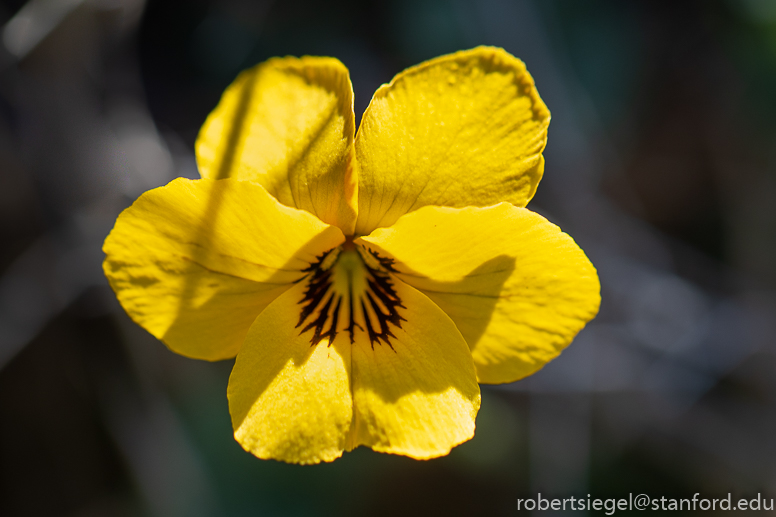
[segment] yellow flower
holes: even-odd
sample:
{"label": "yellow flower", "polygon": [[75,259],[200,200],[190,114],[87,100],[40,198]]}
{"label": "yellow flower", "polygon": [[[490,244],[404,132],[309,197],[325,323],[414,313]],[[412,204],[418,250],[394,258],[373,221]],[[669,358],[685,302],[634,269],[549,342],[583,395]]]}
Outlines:
{"label": "yellow flower", "polygon": [[532,374],[557,355],[598,311],[600,287],[595,269],[572,239],[542,217],[524,208],[534,193],[545,167],[542,155],[550,116],[522,62],[498,48],[481,47],[434,59],[403,72],[376,92],[355,136],[352,90],[347,70],[337,59],[312,57],[272,59],[238,76],[200,131],[195,149],[202,180],[179,179],[146,193],[120,215],[104,246],[106,275],[128,315],[177,353],[211,361],[237,356],[227,391],[236,440],[255,456],[299,463],[327,462],[360,445],[421,459],[439,456],[473,436],[482,383],[506,383]]}

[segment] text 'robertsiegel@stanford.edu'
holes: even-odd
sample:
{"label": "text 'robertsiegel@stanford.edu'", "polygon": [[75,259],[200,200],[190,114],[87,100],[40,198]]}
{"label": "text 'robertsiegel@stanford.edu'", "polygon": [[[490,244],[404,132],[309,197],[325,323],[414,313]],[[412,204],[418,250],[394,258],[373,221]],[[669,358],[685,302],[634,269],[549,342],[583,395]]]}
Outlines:
{"label": "text 'robertsiegel@stanford.edu'", "polygon": [[517,498],[517,511],[540,511],[560,511],[564,510],[579,511],[603,511],[607,515],[612,515],[618,511],[647,510],[669,511],[726,510],[774,510],[774,499],[764,497],[759,493],[754,498],[735,497],[729,492],[726,497],[702,497],[699,492],[688,498],[663,497],[651,497],[645,494],[631,494],[627,497],[613,498],[603,498],[591,497],[590,493],[586,497],[545,498],[539,492],[535,498]]}

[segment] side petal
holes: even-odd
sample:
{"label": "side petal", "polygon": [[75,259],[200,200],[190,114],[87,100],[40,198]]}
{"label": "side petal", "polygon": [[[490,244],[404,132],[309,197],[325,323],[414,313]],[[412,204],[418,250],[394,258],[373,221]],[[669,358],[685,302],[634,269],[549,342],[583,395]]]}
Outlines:
{"label": "side petal", "polygon": [[479,381],[485,383],[511,382],[532,374],[560,353],[597,313],[600,302],[600,286],[596,271],[584,253],[568,235],[542,217],[528,210],[503,203],[491,207],[456,209],[440,207],[427,207],[407,215],[390,228],[378,230],[362,240],[395,259],[400,278],[424,293],[452,318],[470,347]]}
{"label": "side petal", "polygon": [[377,451],[405,455],[418,459],[426,459],[446,454],[455,446],[471,438],[474,434],[475,418],[480,405],[480,392],[467,345],[451,320],[423,294],[400,281],[395,281],[395,290],[405,309],[401,314],[404,320],[399,328],[393,328],[389,343],[377,342],[373,346],[363,332],[357,334],[352,349],[352,382],[354,409],[354,424],[349,449],[364,444]]}
{"label": "side petal", "polygon": [[489,47],[478,48],[436,58],[398,74],[391,83],[378,89],[364,115],[355,142],[359,187],[357,234],[368,235],[374,228],[391,226],[400,216],[426,205],[458,207],[471,206],[487,206],[503,201],[524,207],[532,197],[543,173],[544,162],[541,154],[545,146],[550,113],[536,91],[533,80],[522,62],[501,49]]}
{"label": "side petal", "polygon": [[259,183],[283,204],[311,212],[324,222],[340,227],[347,234],[352,234],[356,216],[357,185],[351,166],[355,125],[352,88],[346,67],[334,58],[312,57],[294,58],[289,57],[272,59],[240,74],[224,93],[218,105],[205,122],[196,141],[197,161],[202,178],[220,179],[229,177]]}
{"label": "side petal", "polygon": [[344,339],[337,340],[329,346],[328,337],[312,347],[309,335],[302,335],[295,326],[299,315],[299,302],[304,296],[305,285],[300,283],[280,296],[258,317],[248,333],[243,347],[238,355],[229,381],[228,392],[229,406],[236,440],[248,451],[260,458],[307,464],[334,460],[340,456],[345,448],[352,417],[352,400],[350,390],[350,343]]}
{"label": "side petal", "polygon": [[282,206],[259,185],[233,180],[214,181],[177,179],[165,186],[145,193],[119,216],[103,247],[105,254],[104,271],[121,304],[133,320],[179,354],[211,361],[235,356],[249,328],[258,314],[273,300],[304,275],[303,270],[315,261],[315,255],[342,243],[344,237],[339,229],[326,225],[307,212]]}

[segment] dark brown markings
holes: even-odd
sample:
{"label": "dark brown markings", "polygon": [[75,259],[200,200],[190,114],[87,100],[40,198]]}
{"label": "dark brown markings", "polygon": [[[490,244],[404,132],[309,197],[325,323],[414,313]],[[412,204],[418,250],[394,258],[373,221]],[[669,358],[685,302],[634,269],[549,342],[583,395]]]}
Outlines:
{"label": "dark brown markings", "polygon": [[[348,325],[346,329],[349,334],[351,344],[354,343],[354,336],[356,327],[367,333],[373,350],[375,344],[385,343],[395,352],[390,339],[395,337],[390,326],[401,328],[401,322],[407,320],[398,313],[398,308],[404,308],[395,288],[389,272],[396,272],[393,259],[381,256],[372,250],[365,250],[359,246],[359,254],[368,253],[377,260],[379,267],[373,268],[363,262],[366,272],[367,289],[355,300],[352,283],[349,278],[348,303]],[[343,297],[332,290],[332,268],[323,269],[322,264],[333,250],[329,250],[303,271],[308,274],[309,282],[302,298],[299,303],[302,307],[296,328],[302,326],[322,303],[318,316],[302,328],[300,335],[312,329],[311,346],[316,345],[325,338],[329,338],[329,346],[333,343],[337,333],[337,328]],[[360,305],[364,319],[365,330],[356,320],[354,306]],[[380,328],[374,328],[372,315]],[[328,323],[328,330],[324,331]]]}

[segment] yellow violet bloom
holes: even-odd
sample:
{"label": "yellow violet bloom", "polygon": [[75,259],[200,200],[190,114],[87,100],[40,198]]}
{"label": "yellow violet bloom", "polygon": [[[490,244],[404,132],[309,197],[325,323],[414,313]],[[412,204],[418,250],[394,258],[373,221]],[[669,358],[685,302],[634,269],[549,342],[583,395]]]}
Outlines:
{"label": "yellow violet bloom", "polygon": [[236,357],[228,388],[229,408],[237,441],[255,456],[299,463],[331,461],[359,445],[420,459],[440,456],[473,436],[480,399],[479,383],[507,383],[532,374],[557,355],[598,311],[601,290],[595,269],[572,239],[542,217],[524,208],[534,193],[544,169],[543,155],[550,115],[523,63],[500,48],[481,47],[433,59],[403,72],[377,90],[355,136],[352,89],[347,70],[337,59],[314,57],[272,59],[240,74],[203,125],[195,147],[202,180],[179,179],[146,193],[120,215],[104,246],[104,270],[119,300],[131,318],[179,354],[210,361]]}

